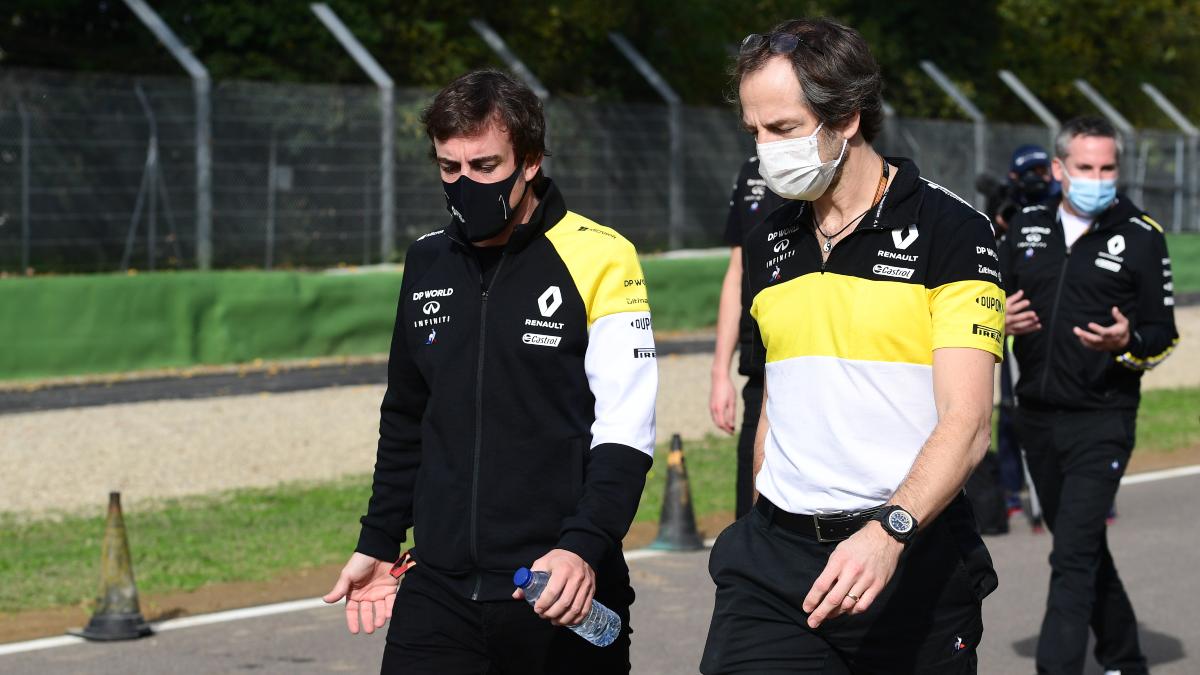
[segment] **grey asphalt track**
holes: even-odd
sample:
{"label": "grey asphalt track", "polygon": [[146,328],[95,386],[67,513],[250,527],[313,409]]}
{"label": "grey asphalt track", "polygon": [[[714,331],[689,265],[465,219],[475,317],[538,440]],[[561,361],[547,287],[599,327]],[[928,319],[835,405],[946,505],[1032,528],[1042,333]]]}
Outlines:
{"label": "grey asphalt track", "polygon": [[[386,384],[387,372],[386,361],[364,363],[277,367],[267,365],[245,370],[192,375],[138,378],[115,381],[57,384],[32,388],[0,389],[0,415],[93,406],[179,399],[199,399],[261,393],[282,393],[334,387]],[[694,337],[659,340],[658,353],[662,356],[705,353],[712,353],[715,344],[712,337]]]}
{"label": "grey asphalt track", "polygon": [[[341,609],[332,607],[166,632],[134,643],[75,645],[0,657],[0,673],[40,675],[88,673],[122,675],[177,673],[377,673],[383,636],[351,636],[345,633]],[[1200,474],[1124,486],[1118,498],[1120,518],[1109,532],[1118,567],[1140,618],[1142,641],[1156,675],[1192,675],[1200,671],[1200,575],[1196,574],[1200,536]],[[707,552],[639,558],[630,562],[638,598],[633,610],[633,671],[641,675],[696,674],[711,610],[713,590],[706,570]],[[1033,654],[1049,575],[1046,559],[1050,544],[1049,535],[1033,535],[1023,521],[1014,520],[1015,529],[1008,535],[987,538],[1001,579],[1000,589],[985,602],[986,633],[980,649],[981,673],[1004,675],[1034,672]],[[1095,664],[1089,664],[1088,675],[1102,672]]]}

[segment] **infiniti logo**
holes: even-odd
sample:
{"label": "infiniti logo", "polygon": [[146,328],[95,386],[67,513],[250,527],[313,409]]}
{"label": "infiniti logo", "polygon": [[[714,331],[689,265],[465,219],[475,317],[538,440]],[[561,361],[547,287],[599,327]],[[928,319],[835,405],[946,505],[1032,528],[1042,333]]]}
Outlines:
{"label": "infiniti logo", "polygon": [[783,239],[774,245],[773,250],[776,254],[787,250],[790,246],[790,239]]}
{"label": "infiniti logo", "polygon": [[430,315],[435,314],[439,312],[441,307],[439,301],[430,301],[423,304],[422,310],[426,315]]}

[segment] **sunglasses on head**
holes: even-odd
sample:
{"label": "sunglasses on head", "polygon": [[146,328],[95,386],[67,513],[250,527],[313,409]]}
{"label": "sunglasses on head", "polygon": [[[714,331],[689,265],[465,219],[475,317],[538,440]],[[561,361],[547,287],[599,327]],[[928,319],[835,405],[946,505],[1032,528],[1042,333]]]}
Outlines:
{"label": "sunglasses on head", "polygon": [[822,55],[822,52],[804,39],[792,33],[774,33],[766,35],[757,33],[753,33],[746,36],[741,43],[740,54],[745,55],[755,52],[762,48],[764,44],[768,45],[771,52],[783,55],[791,54],[801,45],[814,52]]}

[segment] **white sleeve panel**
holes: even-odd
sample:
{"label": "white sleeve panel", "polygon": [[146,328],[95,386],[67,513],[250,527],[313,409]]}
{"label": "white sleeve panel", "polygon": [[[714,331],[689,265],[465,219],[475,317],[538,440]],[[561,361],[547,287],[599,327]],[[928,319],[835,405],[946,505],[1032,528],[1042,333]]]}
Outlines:
{"label": "white sleeve panel", "polygon": [[601,317],[591,325],[585,360],[585,370],[595,401],[595,422],[592,427],[592,448],[605,443],[614,443],[629,446],[653,457],[656,434],[655,421],[655,408],[658,385],[657,357],[649,312],[620,312]]}

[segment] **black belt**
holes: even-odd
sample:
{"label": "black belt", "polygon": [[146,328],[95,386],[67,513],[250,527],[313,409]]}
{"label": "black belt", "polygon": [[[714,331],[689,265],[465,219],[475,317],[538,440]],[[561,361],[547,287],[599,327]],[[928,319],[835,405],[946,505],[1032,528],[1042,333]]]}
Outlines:
{"label": "black belt", "polygon": [[881,510],[882,506],[851,513],[844,513],[813,515],[794,514],[781,509],[760,494],[754,506],[769,522],[791,532],[823,542],[835,542],[847,539],[866,524]]}

